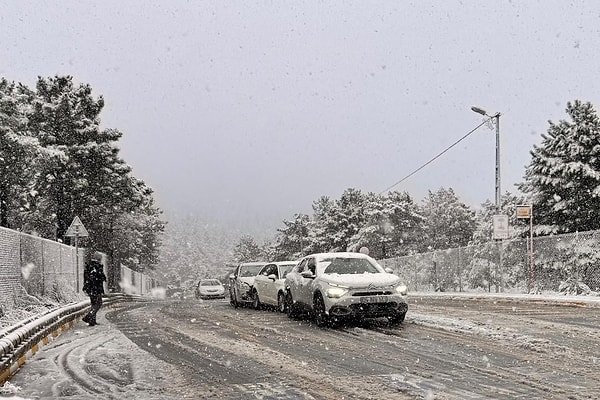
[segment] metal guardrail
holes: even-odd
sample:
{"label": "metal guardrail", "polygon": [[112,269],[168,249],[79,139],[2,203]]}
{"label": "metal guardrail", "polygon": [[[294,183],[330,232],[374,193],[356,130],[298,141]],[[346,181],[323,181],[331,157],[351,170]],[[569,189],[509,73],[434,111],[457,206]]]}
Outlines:
{"label": "metal guardrail", "polygon": [[[75,325],[79,318],[87,312],[90,306],[90,301],[88,300],[52,309],[41,315],[31,317],[0,331],[0,385],[4,384],[15,372],[25,364],[26,359],[31,357],[37,353],[41,347],[46,345],[52,340]],[[120,302],[141,300],[141,297],[117,293],[108,295],[103,298],[103,304],[107,306]]]}

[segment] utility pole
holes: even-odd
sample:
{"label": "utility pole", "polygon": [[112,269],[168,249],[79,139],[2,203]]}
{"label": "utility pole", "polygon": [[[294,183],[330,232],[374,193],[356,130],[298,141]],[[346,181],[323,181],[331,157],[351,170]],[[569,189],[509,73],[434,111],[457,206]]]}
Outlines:
{"label": "utility pole", "polygon": [[500,120],[500,114],[499,112],[492,116],[488,114],[485,110],[475,106],[470,109],[475,112],[488,117],[495,120],[496,134],[495,161],[495,205],[498,212],[500,208],[501,196],[501,184],[500,161],[500,128],[499,124]]}

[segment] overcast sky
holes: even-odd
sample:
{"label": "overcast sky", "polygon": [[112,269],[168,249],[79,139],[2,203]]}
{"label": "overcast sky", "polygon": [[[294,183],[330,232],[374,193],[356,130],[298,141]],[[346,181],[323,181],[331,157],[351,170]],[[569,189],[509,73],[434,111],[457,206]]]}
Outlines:
{"label": "overcast sky", "polygon": [[[155,189],[159,206],[168,211],[191,212],[231,223],[275,228],[298,212],[310,213],[312,202],[324,194],[337,199],[347,187],[379,193],[415,170],[477,126],[484,118],[469,109],[474,105],[500,115],[502,191],[516,192],[514,184],[522,180],[532,146],[540,143],[549,121],[564,119],[566,103],[577,99],[600,106],[600,4],[596,1],[397,1],[161,1],[13,1],[5,1],[0,12],[0,76],[33,87],[38,76],[72,75],[76,81],[92,85],[94,95],[106,98],[101,126],[122,130],[121,154],[138,176]],[[457,146],[394,189],[408,192],[421,202],[429,190],[452,187],[465,203],[475,206],[494,198],[495,132],[484,125]]]}

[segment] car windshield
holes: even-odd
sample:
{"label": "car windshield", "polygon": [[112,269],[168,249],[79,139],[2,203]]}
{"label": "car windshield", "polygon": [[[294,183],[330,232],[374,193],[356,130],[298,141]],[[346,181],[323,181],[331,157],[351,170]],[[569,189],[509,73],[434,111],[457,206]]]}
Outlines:
{"label": "car windshield", "polygon": [[200,286],[219,286],[220,284],[221,283],[217,280],[205,280],[200,282]]}
{"label": "car windshield", "polygon": [[282,279],[286,277],[287,275],[295,265],[296,264],[289,264],[285,265],[279,266],[280,276]]}
{"label": "car windshield", "polygon": [[324,272],[326,274],[352,274],[375,273],[380,272],[375,265],[373,265],[368,259],[354,258],[341,258],[337,257],[335,258],[326,258],[321,261],[322,265],[325,265]]}
{"label": "car windshield", "polygon": [[262,269],[263,265],[254,265],[250,266],[244,266],[240,267],[239,274],[240,277],[251,277],[256,276],[261,269]]}

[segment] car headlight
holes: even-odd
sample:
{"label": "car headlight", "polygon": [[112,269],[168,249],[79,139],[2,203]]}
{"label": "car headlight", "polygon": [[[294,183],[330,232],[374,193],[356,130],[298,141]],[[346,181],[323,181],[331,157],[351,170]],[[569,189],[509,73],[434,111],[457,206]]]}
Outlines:
{"label": "car headlight", "polygon": [[329,287],[326,292],[327,297],[334,298],[339,298],[346,294],[348,291],[348,289],[343,287],[335,286],[333,287]]}
{"label": "car headlight", "polygon": [[395,290],[396,290],[396,292],[402,295],[406,295],[408,290],[406,285],[402,285],[404,284],[397,286]]}

